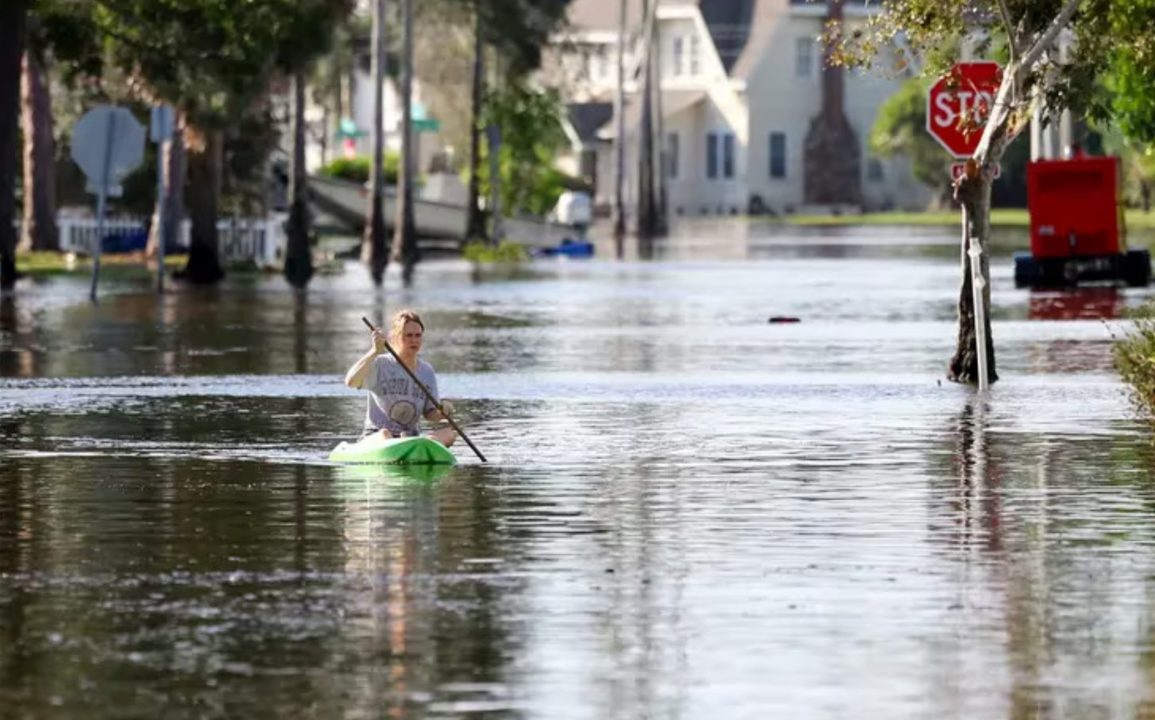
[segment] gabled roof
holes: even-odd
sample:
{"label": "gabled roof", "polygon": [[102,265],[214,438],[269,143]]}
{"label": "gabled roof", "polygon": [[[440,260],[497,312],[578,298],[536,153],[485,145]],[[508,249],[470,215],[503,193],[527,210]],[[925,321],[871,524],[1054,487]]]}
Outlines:
{"label": "gabled roof", "polygon": [[[749,38],[756,0],[659,0],[662,6],[698,6],[709,30],[713,42],[728,74],[743,51]],[[614,31],[618,28],[621,0],[572,0],[567,11],[567,19],[572,29],[579,31]],[[627,8],[627,28],[632,31],[642,22],[642,0],[625,0]]]}
{"label": "gabled roof", "polygon": [[700,0],[698,4],[725,70],[729,74],[738,58],[746,46],[751,30],[755,0]]}
{"label": "gabled roof", "polygon": [[567,119],[581,143],[593,142],[597,141],[597,130],[611,120],[613,116],[613,103],[607,102],[590,102],[586,103],[575,103],[566,105]]}

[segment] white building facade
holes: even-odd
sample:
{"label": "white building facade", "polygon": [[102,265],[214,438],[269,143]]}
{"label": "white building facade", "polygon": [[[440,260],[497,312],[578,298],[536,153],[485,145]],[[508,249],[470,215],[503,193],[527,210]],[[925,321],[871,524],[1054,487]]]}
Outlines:
{"label": "white building facade", "polygon": [[[804,189],[806,167],[804,147],[812,123],[823,107],[823,58],[819,39],[828,12],[825,4],[779,0],[661,0],[657,10],[662,104],[660,127],[669,211],[674,217],[767,212],[788,213],[821,209],[808,207]],[[592,104],[612,104],[616,88],[617,31],[619,0],[574,0],[570,7],[570,31],[557,42],[544,70],[545,81],[559,86],[568,98],[571,119]],[[869,155],[868,138],[878,109],[907,78],[845,70],[841,107],[858,141],[862,210],[923,209],[930,199],[929,191],[913,178],[904,159],[884,160]],[[597,129],[571,127],[571,139],[586,161],[571,164],[592,171],[599,205],[609,204],[612,194],[614,118]],[[637,57],[627,56],[626,106],[627,187],[635,187],[638,84],[635,80]],[[843,8],[848,27],[860,22],[868,11],[863,5],[850,3]],[[640,29],[640,1],[630,0],[627,15],[630,31]]]}

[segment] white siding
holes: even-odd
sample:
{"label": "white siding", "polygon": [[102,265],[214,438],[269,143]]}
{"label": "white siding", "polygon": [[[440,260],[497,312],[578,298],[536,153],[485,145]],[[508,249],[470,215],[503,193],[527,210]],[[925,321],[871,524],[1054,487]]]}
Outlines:
{"label": "white siding", "polygon": [[[779,16],[763,56],[757,64],[749,80],[748,93],[750,124],[750,155],[749,192],[760,196],[768,206],[778,212],[793,210],[803,203],[803,152],[805,140],[811,121],[821,108],[821,63],[816,44],[812,70],[809,75],[801,76],[796,72],[799,38],[819,36],[822,25],[822,18],[795,18]],[[786,143],[786,174],[784,178],[770,178],[769,138],[772,132],[784,132]]]}
{"label": "white siding", "polygon": [[[788,0],[769,0],[772,5],[761,5],[757,37],[747,49],[750,71],[744,79],[728,78],[697,5],[663,2],[659,7],[661,45],[659,55],[663,90],[670,99],[696,91],[704,94],[701,100],[662,119],[660,148],[671,131],[680,134],[679,176],[666,179],[670,211],[688,216],[745,211],[754,193],[775,211],[793,211],[803,204],[805,139],[821,105],[823,58],[820,37],[825,14],[810,6],[791,7]],[[882,178],[870,177],[869,133],[879,106],[901,85],[902,80],[877,73],[846,72],[844,105],[848,120],[858,135],[865,209],[886,207],[923,208],[930,195],[911,175],[905,160],[881,161]],[[712,132],[735,134],[735,177],[710,179],[706,178],[706,134]],[[569,101],[612,99],[617,75],[595,78],[587,76],[562,87]],[[769,141],[773,131],[785,134],[786,157],[785,178],[770,177]],[[631,194],[636,183],[636,128],[627,130],[627,192]],[[612,63],[613,41],[603,33],[590,33],[587,40],[601,42]],[[698,73],[690,71],[696,37]],[[613,162],[599,165],[599,173],[604,179]],[[638,87],[628,81],[627,94],[635,97]],[[851,28],[863,19],[848,12]],[[611,192],[607,183],[598,194],[604,198]],[[589,62],[569,62],[588,68]]]}

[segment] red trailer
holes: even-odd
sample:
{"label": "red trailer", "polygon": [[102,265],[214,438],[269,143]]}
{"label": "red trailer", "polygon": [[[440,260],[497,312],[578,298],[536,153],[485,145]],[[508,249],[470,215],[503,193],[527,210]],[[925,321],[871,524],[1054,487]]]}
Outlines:
{"label": "red trailer", "polygon": [[1119,158],[1082,156],[1066,160],[1046,160],[1029,163],[1027,175],[1030,222],[1030,252],[1015,254],[1015,282],[1018,287],[1044,287],[1071,286],[1093,282],[1147,286],[1151,274],[1149,253],[1145,250],[1126,250]]}

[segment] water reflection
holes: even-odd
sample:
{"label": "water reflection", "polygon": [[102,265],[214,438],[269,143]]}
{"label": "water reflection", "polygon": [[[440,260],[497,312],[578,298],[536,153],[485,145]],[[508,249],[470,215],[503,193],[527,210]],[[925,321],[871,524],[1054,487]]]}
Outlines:
{"label": "water reflection", "polygon": [[1117,287],[1092,287],[1070,290],[1030,290],[1029,311],[1029,318],[1033,320],[1113,320],[1122,316],[1125,303],[1123,293]]}
{"label": "water reflection", "polygon": [[[1031,293],[1013,290],[1008,271],[996,277],[993,296],[1003,379],[985,398],[938,380],[953,341],[958,249],[951,236],[944,259],[882,236],[828,238],[839,258],[783,237],[724,239],[742,262],[667,254],[658,262],[535,263],[524,276],[473,282],[466,263],[423,264],[410,286],[377,295],[362,270],[317,278],[306,294],[285,292],[280,278],[237,281],[210,295],[115,287],[97,309],[65,283],[0,307],[0,716],[81,717],[96,708],[125,707],[140,716],[640,717],[1142,717],[1149,705],[1155,490],[1149,428],[1133,418],[1110,368],[1103,324],[1081,311],[1059,322],[1035,322]],[[415,306],[430,324],[429,354],[468,431],[493,462],[482,466],[461,446],[457,467],[391,468],[329,465],[325,454],[357,428],[365,400],[340,384],[340,376],[367,344],[361,314],[380,323],[399,306]],[[771,313],[802,317],[798,325],[768,326]]]}
{"label": "water reflection", "polygon": [[[1154,569],[1147,551],[1153,541],[1150,508],[1150,446],[1120,442],[1111,436],[1062,438],[1025,434],[1012,428],[993,398],[975,397],[967,401],[947,432],[952,448],[945,458],[950,474],[933,467],[931,477],[954,477],[953,487],[935,483],[934,505],[947,498],[942,511],[932,509],[931,533],[947,566],[952,567],[953,600],[950,607],[960,633],[946,650],[964,672],[987,676],[994,686],[1006,681],[1007,717],[1147,717],[1151,695],[1149,653],[1119,654],[1119,647],[1149,648],[1151,642],[1145,619],[1151,612],[1147,575]],[[973,683],[956,676],[942,679],[949,708],[974,706],[966,691]],[[1114,695],[1096,693],[1082,678],[1110,676],[1115,686],[1131,688]],[[990,657],[979,670],[982,647],[1006,643],[1006,658]],[[1137,511],[1143,516],[1141,531],[1129,522]],[[1085,664],[1099,668],[1086,676],[1074,668]],[[993,666],[1005,661],[1006,670],[990,675]]]}
{"label": "water reflection", "polygon": [[976,549],[997,553],[1003,549],[1001,493],[1001,474],[997,457],[993,457],[988,446],[987,429],[987,398],[977,397],[967,403],[957,417],[951,437],[953,444],[951,456],[953,475],[958,479],[955,488],[949,493],[956,526],[951,543],[960,551]]}

